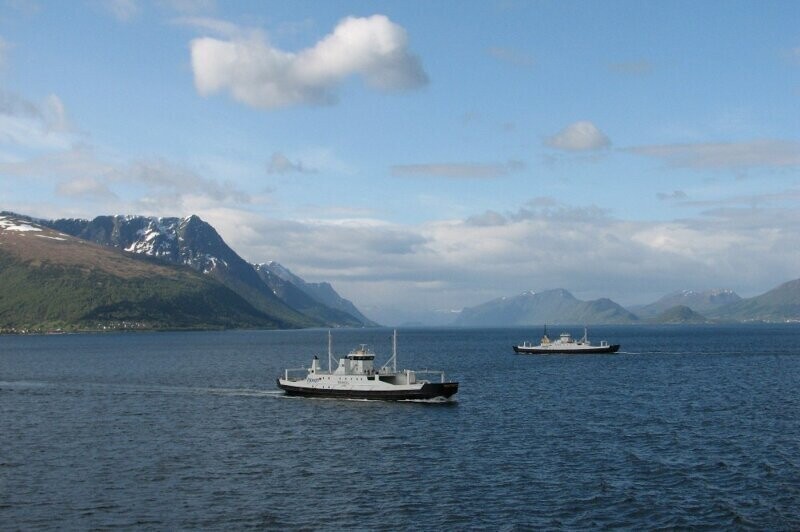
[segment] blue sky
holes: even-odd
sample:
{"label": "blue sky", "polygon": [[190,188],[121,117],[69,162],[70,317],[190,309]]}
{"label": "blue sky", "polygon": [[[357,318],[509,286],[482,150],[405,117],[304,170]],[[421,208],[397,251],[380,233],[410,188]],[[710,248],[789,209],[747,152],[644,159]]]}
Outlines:
{"label": "blue sky", "polygon": [[727,287],[749,296],[800,276],[798,201],[800,197],[800,4],[793,2],[217,2],[210,0],[133,0],[66,2],[0,1],[0,207],[42,217],[108,214],[200,215],[249,261],[277,260],[310,280],[327,280],[379,320],[427,319],[433,311],[455,309],[529,289],[566,288],[583,298],[607,296],[623,303],[645,302],[676,289]]}

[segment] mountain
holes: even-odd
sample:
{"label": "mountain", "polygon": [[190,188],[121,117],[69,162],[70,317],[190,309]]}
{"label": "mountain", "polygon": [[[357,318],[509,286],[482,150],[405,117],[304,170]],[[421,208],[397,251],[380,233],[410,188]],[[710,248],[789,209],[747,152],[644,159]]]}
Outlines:
{"label": "mountain", "polygon": [[330,283],[325,282],[315,283],[309,283],[275,261],[253,265],[259,273],[270,274],[269,277],[274,277],[290,283],[318,302],[326,306],[343,312],[355,318],[364,326],[377,326],[378,324],[369,319],[360,312],[352,302],[340,296],[333,288]]}
{"label": "mountain", "polygon": [[667,324],[692,324],[709,323],[708,319],[684,305],[679,305],[666,310],[650,320],[652,323]]}
{"label": "mountain", "polygon": [[670,309],[677,306],[685,306],[698,313],[705,314],[731,303],[742,300],[734,291],[726,289],[716,289],[703,291],[683,290],[666,295],[654,303],[638,306],[630,307],[629,310],[644,319],[653,318]]}
{"label": "mountain", "polygon": [[32,331],[64,330],[236,328],[241,327],[276,328],[290,325],[256,309],[236,293],[210,277],[202,275],[187,267],[169,265],[85,241],[9,213],[1,213],[0,218],[0,331]]}
{"label": "mountain", "polygon": [[800,278],[785,283],[759,296],[740,300],[715,310],[708,316],[719,320],[730,321],[796,322],[800,321]]}
{"label": "mountain", "polygon": [[463,309],[454,325],[465,326],[517,326],[549,323],[572,324],[605,324],[634,323],[638,321],[637,317],[616,303],[606,298],[590,301],[577,300],[569,291],[562,289],[556,289],[537,293],[529,291],[514,297],[504,297],[473,307]]}
{"label": "mountain", "polygon": [[[265,264],[254,264],[254,269],[264,283],[283,301],[304,314],[327,324],[335,324],[341,326],[357,327],[375,325],[364,317],[364,321],[349,313],[326,305],[311,296],[295,283],[278,276]],[[304,282],[303,280],[297,277],[299,281]]]}
{"label": "mountain", "polygon": [[45,223],[62,232],[100,244],[115,247],[131,253],[149,256],[174,264],[186,265],[217,280],[241,296],[257,309],[294,327],[335,326],[360,326],[359,319],[298,297],[292,288],[268,286],[253,266],[243,259],[231,249],[213,227],[196,216],[184,218],[158,218],[139,216],[99,216],[93,220],[63,219]]}

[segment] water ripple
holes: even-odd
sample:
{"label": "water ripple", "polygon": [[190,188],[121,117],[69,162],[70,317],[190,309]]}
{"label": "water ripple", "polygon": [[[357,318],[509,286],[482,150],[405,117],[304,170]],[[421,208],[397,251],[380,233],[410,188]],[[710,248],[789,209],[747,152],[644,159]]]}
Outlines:
{"label": "water ripple", "polygon": [[[116,335],[71,335],[63,338],[0,336],[0,524],[12,529],[114,528],[177,529],[492,529],[503,530],[617,528],[800,529],[800,357],[793,346],[800,345],[800,330],[796,326],[729,328],[606,328],[601,335],[622,342],[625,354],[591,357],[518,357],[506,352],[521,331],[402,331],[401,356],[408,367],[441,367],[462,383],[455,401],[443,403],[313,400],[286,397],[275,388],[274,376],[325,346],[323,331]],[[386,342],[386,331],[336,331],[342,343]]]}

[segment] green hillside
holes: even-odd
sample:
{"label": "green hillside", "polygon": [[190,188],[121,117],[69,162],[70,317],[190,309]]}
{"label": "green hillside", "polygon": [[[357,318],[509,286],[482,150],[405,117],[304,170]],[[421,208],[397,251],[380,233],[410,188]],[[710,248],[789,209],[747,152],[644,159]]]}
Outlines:
{"label": "green hillside", "polygon": [[196,216],[185,218],[158,218],[118,216],[101,216],[91,220],[65,219],[43,222],[48,228],[101,245],[129,251],[136,255],[154,258],[163,263],[189,267],[212,278],[232,290],[260,312],[275,319],[286,327],[304,327],[323,326],[327,323],[313,316],[303,314],[280,299],[259,277],[251,265],[245,261],[228,246],[213,227]]}
{"label": "green hillside", "polygon": [[120,252],[76,239],[44,228],[22,232],[0,229],[0,330],[8,332],[31,330],[186,329],[247,327],[270,328],[281,327],[287,325],[257,310],[228,288],[187,268],[166,266],[126,255]]}
{"label": "green hillside", "polygon": [[754,321],[775,322],[800,321],[800,278],[785,283],[761,295],[736,302],[720,308],[710,315],[721,320],[732,321]]}
{"label": "green hillside", "polygon": [[653,323],[666,324],[695,324],[708,323],[708,320],[702,315],[694,311],[686,305],[677,305],[666,310],[651,320]]}

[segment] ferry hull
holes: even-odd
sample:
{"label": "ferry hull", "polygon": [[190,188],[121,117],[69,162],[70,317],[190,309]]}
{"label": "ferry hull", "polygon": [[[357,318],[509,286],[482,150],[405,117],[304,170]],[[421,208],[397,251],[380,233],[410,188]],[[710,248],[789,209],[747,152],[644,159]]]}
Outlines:
{"label": "ferry hull", "polygon": [[278,378],[277,383],[279,388],[283,389],[288,395],[295,396],[336,398],[357,399],[388,400],[418,400],[431,399],[439,397],[449,398],[458,391],[458,382],[434,383],[425,383],[419,389],[407,390],[369,390],[325,389],[302,386],[295,386],[283,383]]}
{"label": "ferry hull", "polygon": [[542,355],[553,354],[591,354],[616,353],[620,348],[619,344],[602,346],[594,346],[583,348],[562,349],[558,348],[544,348],[536,346],[513,346],[514,352],[518,354],[538,354]]}

